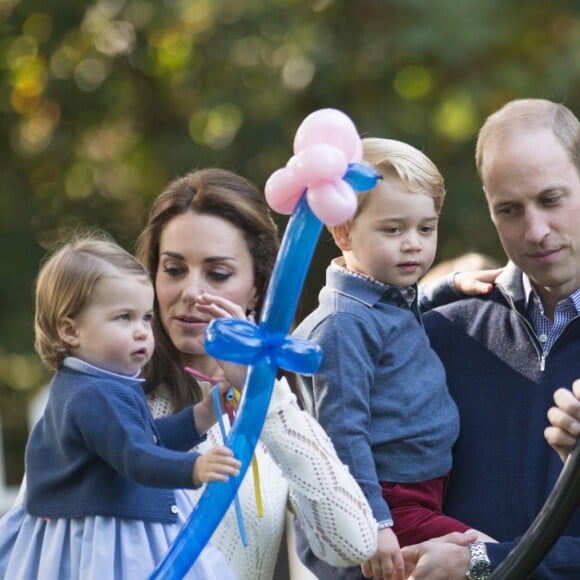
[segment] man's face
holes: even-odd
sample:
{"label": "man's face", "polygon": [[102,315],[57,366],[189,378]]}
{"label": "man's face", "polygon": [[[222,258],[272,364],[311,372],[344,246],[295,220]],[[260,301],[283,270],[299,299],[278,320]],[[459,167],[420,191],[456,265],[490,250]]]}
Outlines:
{"label": "man's face", "polygon": [[495,225],[504,249],[509,258],[529,276],[535,288],[544,300],[550,295],[550,301],[563,299],[580,287],[580,178],[577,170],[563,147],[549,129],[537,129],[531,132],[515,131],[496,141],[490,141],[486,147],[482,169],[482,178],[492,220]]}

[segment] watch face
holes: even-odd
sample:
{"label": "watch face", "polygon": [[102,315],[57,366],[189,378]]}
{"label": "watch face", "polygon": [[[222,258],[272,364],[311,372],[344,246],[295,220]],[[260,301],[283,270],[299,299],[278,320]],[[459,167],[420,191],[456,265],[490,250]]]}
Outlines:
{"label": "watch face", "polygon": [[485,580],[489,577],[490,573],[490,563],[486,560],[480,560],[472,563],[469,570],[469,578],[472,580]]}

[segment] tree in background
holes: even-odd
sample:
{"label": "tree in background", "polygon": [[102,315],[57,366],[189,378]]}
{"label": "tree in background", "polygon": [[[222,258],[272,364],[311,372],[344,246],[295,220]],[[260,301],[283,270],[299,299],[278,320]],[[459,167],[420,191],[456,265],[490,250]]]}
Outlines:
{"label": "tree in background", "polygon": [[[0,262],[4,274],[0,281],[0,410],[12,453],[8,460],[8,475],[13,484],[20,478],[25,437],[25,404],[47,379],[33,351],[32,300],[34,279],[42,256],[61,228],[81,223],[102,226],[130,249],[152,199],[168,181],[194,167],[219,166],[235,170],[262,186],[270,173],[287,161],[297,126],[306,115],[321,107],[336,107],[349,115],[363,134],[401,139],[427,152],[446,177],[448,193],[440,229],[440,259],[475,249],[504,259],[489,219],[473,161],[475,135],[485,116],[514,97],[545,97],[565,103],[580,113],[580,6],[576,0],[429,0],[99,0],[85,3],[72,0],[0,0]],[[332,248],[322,237],[304,295],[304,312],[313,307]]]}

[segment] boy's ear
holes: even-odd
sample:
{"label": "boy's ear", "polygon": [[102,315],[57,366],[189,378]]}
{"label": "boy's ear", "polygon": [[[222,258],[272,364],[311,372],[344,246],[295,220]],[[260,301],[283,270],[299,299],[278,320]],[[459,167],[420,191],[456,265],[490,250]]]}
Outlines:
{"label": "boy's ear", "polygon": [[74,319],[66,317],[59,321],[57,330],[60,339],[66,344],[70,347],[74,347],[79,346],[79,335],[78,326]]}
{"label": "boy's ear", "polygon": [[347,251],[351,250],[350,230],[348,222],[340,225],[331,227],[331,231],[334,241],[341,251]]}

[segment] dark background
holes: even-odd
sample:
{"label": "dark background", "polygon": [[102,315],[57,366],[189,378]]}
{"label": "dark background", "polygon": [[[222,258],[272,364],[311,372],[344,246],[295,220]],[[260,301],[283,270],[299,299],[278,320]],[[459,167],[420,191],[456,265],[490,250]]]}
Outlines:
{"label": "dark background", "polygon": [[[440,226],[439,261],[474,249],[504,260],[487,212],[473,160],[476,132],[487,115],[514,97],[543,97],[566,103],[575,113],[580,113],[580,3],[575,0],[311,0],[109,0],[86,3],[76,0],[0,0],[0,333],[0,407],[6,451],[7,483],[17,485],[23,470],[27,404],[49,377],[33,351],[32,300],[34,279],[46,248],[62,228],[82,223],[103,227],[130,250],[151,202],[168,181],[196,167],[219,166],[239,172],[262,188],[268,176],[290,158],[295,131],[304,117],[318,108],[335,107],[350,115],[361,134],[402,139],[428,153],[446,177],[448,193]],[[337,253],[324,229],[303,295],[300,317],[313,307],[328,260]],[[286,218],[277,217],[282,233]]]}

